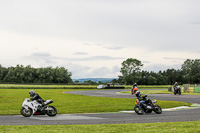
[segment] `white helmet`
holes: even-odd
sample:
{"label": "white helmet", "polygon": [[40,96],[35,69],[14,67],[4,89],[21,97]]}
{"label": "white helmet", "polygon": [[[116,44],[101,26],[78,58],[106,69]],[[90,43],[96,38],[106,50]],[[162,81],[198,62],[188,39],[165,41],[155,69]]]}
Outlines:
{"label": "white helmet", "polygon": [[31,97],[34,96],[35,92],[34,90],[30,90],[29,93]]}

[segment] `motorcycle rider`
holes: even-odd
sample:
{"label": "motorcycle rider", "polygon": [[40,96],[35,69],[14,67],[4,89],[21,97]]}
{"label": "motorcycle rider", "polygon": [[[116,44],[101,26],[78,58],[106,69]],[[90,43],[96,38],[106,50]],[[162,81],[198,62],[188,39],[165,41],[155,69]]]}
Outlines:
{"label": "motorcycle rider", "polygon": [[140,91],[136,91],[135,94],[139,101],[144,100],[145,100],[146,103],[148,103],[152,104],[152,101],[149,99],[147,99],[147,95],[145,94],[141,94]]}
{"label": "motorcycle rider", "polygon": [[137,87],[137,83],[134,83],[132,89],[131,88],[131,93],[132,95],[136,93],[135,92],[139,89]]}
{"label": "motorcycle rider", "polygon": [[38,103],[42,104],[42,106],[41,110],[42,110],[47,107],[46,104],[45,104],[43,99],[36,93],[35,92],[36,91],[32,90],[29,91],[30,97],[33,97],[29,99],[31,100],[34,101],[32,100],[37,100]]}
{"label": "motorcycle rider", "polygon": [[175,90],[178,85],[178,83],[176,81],[173,87],[174,91],[175,91]]}

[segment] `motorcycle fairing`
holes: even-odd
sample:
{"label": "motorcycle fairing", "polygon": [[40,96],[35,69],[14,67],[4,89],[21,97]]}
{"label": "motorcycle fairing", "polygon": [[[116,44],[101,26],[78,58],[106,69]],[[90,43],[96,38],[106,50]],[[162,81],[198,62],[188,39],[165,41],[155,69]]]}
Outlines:
{"label": "motorcycle fairing", "polygon": [[33,113],[34,114],[37,110],[39,105],[40,106],[42,105],[36,101],[37,100],[32,101],[31,102],[29,98],[26,98],[22,104],[23,107],[27,109],[30,108],[32,109]]}
{"label": "motorcycle fairing", "polygon": [[54,100],[49,99],[51,100],[46,100],[44,103],[47,105],[54,102],[52,101]]}

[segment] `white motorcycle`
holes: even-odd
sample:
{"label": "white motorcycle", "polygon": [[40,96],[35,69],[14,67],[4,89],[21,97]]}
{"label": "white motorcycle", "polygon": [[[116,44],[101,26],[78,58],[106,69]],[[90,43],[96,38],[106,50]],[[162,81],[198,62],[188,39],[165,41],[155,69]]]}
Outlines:
{"label": "white motorcycle", "polygon": [[[24,102],[20,104],[22,104],[22,107],[20,113],[25,117],[29,117],[33,114],[34,115],[43,115],[47,114],[49,116],[55,116],[57,113],[57,109],[53,106],[46,106],[46,108],[44,108],[43,109],[42,104],[39,103],[35,100],[31,101],[30,98],[25,98]],[[53,101],[51,100],[47,100],[43,103],[47,105],[53,103]]]}

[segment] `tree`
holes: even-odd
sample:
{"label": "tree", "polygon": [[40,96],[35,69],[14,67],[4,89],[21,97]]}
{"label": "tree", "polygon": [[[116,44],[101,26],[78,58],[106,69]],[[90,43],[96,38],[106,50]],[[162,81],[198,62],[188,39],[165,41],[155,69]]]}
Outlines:
{"label": "tree", "polygon": [[0,82],[2,82],[4,78],[8,72],[9,71],[0,64]]}
{"label": "tree", "polygon": [[16,76],[15,77],[14,69],[16,68],[12,67],[9,67],[8,70],[8,72],[5,76],[3,80],[3,82],[17,83],[18,80]]}
{"label": "tree", "polygon": [[200,59],[190,60],[192,59],[188,59],[183,63],[185,64],[182,64],[183,77],[184,77],[186,83],[199,83],[200,81]]}
{"label": "tree", "polygon": [[97,83],[91,80],[87,80],[89,81],[84,81],[84,83],[87,83],[91,85],[96,85]]}
{"label": "tree", "polygon": [[128,59],[122,62],[122,67],[120,72],[121,72],[126,84],[133,84],[134,82],[138,82],[141,77],[140,71],[140,67],[141,67],[144,65],[140,63],[142,62],[136,59],[130,58],[128,58]]}
{"label": "tree", "polygon": [[156,85],[157,79],[154,77],[150,75],[147,79],[147,84],[150,85]]}
{"label": "tree", "polygon": [[79,83],[79,80],[75,80],[74,83]]}
{"label": "tree", "polygon": [[102,81],[98,81],[98,84],[103,84],[103,82]]}
{"label": "tree", "polygon": [[177,70],[173,69],[166,69],[168,70],[164,71],[164,75],[168,78],[167,79],[168,84],[172,85],[173,84],[176,82],[177,82],[178,78]]}
{"label": "tree", "polygon": [[157,78],[157,83],[155,84],[160,85],[167,85],[167,80],[165,79],[167,79],[163,74],[162,76],[161,70],[158,74],[157,72],[157,76],[156,80]]}
{"label": "tree", "polygon": [[33,68],[29,65],[25,67],[22,65],[18,65],[15,67],[13,67],[5,68],[0,65],[0,82],[9,83],[72,83],[72,79],[71,78],[72,74],[66,69],[64,67],[58,68],[59,67],[54,68],[50,67],[44,68]]}
{"label": "tree", "polygon": [[138,83],[138,84],[142,85],[146,85],[147,83],[147,79],[149,75],[149,72],[143,70],[141,73],[141,77]]}
{"label": "tree", "polygon": [[122,85],[126,83],[125,82],[123,76],[117,76],[119,77],[117,81],[118,81],[118,83]]}
{"label": "tree", "polygon": [[118,83],[118,80],[116,79],[114,79],[111,81],[113,84]]}

